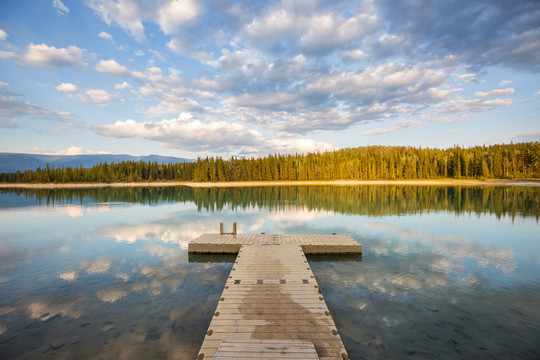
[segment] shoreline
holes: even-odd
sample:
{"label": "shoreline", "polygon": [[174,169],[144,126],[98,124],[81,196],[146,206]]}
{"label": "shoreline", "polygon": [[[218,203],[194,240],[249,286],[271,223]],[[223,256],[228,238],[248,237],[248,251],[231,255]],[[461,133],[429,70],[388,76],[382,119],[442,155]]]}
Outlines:
{"label": "shoreline", "polygon": [[99,188],[148,187],[161,187],[184,186],[195,188],[238,187],[281,186],[312,186],[319,185],[342,186],[373,185],[396,185],[429,186],[435,185],[444,186],[513,186],[540,187],[540,179],[508,180],[484,180],[466,179],[462,180],[456,179],[441,179],[439,180],[350,180],[306,181],[260,181],[238,182],[206,182],[202,183],[192,182],[133,182],[127,183],[123,182],[119,183],[56,183],[0,183],[0,188],[43,189],[60,189],[83,188]]}

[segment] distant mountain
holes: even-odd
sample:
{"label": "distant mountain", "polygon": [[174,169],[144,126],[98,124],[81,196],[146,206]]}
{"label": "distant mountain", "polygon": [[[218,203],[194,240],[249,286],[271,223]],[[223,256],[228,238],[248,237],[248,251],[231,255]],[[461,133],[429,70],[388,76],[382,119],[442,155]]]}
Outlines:
{"label": "distant mountain", "polygon": [[35,154],[13,153],[0,153],[0,172],[12,172],[30,170],[34,170],[39,167],[44,168],[48,164],[56,168],[61,167],[80,167],[87,168],[107,162],[108,164],[113,163],[117,163],[125,161],[134,161],[155,162],[163,164],[187,162],[191,162],[195,160],[190,159],[156,155],[140,156],[134,156],[121,154],[117,155],[108,154],[86,155],[47,155]]}

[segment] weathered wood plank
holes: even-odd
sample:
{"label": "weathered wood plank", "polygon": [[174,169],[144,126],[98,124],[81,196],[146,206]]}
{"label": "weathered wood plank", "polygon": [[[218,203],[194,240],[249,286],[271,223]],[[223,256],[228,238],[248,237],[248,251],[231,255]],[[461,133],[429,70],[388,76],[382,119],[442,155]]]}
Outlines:
{"label": "weathered wood plank", "polygon": [[250,359],[292,359],[319,360],[318,356],[312,342],[303,340],[244,340],[224,339],[220,345],[213,358],[215,360]]}
{"label": "weathered wood plank", "polygon": [[[239,253],[221,296],[199,353],[199,359],[208,359],[215,355],[215,359],[227,358],[219,356],[218,349],[223,341],[233,341],[234,347],[242,351],[250,349],[240,349],[243,343],[234,341],[256,339],[282,341],[297,340],[308,341],[318,354],[327,358],[346,359],[347,355],[339,335],[306,258],[301,245],[292,245],[291,236],[286,239],[290,243],[277,245],[280,236],[260,235],[250,237],[237,235],[242,240],[254,240],[251,244],[241,246]],[[277,243],[275,245],[255,244],[255,240]],[[227,350],[223,354],[241,359],[240,354],[231,355]],[[265,358],[258,355],[254,358]]]}
{"label": "weathered wood plank", "polygon": [[278,234],[238,234],[234,235],[226,234],[204,234],[188,244],[188,252],[201,253],[238,253],[242,245],[260,245],[264,246],[281,245],[301,245],[305,254],[362,254],[362,246],[347,235],[305,234],[286,235]]}

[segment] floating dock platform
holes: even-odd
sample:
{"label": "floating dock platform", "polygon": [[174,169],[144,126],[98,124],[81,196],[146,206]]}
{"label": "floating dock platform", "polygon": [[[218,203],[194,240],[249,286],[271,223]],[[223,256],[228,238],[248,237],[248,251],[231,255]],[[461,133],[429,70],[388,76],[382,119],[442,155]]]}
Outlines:
{"label": "floating dock platform", "polygon": [[346,235],[333,234],[329,235],[319,234],[295,234],[291,235],[279,234],[238,234],[230,233],[228,234],[205,234],[196,239],[188,244],[188,252],[193,253],[237,254],[240,250],[241,246],[246,245],[299,245],[305,254],[362,254],[362,245],[358,243]]}
{"label": "floating dock platform", "polygon": [[306,258],[306,254],[362,254],[362,246],[346,235],[282,235],[260,234],[225,234],[205,234],[189,244],[188,251],[199,253],[238,253],[201,347],[197,359],[303,359],[348,360],[348,355]]}

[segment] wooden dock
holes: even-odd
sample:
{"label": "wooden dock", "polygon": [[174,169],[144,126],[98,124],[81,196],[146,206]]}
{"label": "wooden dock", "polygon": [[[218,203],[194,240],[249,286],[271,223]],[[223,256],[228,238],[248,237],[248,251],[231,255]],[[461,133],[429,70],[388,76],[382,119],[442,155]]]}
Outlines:
{"label": "wooden dock", "polygon": [[189,244],[189,251],[201,253],[239,253],[228,278],[198,355],[198,359],[306,359],[347,360],[348,356],[305,255],[306,251],[312,254],[344,254],[361,253],[361,246],[346,235],[334,235],[206,234]]}
{"label": "wooden dock", "polygon": [[188,244],[188,252],[195,253],[207,253],[236,254],[239,252],[242,245],[300,245],[305,254],[362,254],[362,246],[348,236],[336,234],[329,235],[319,234],[294,234],[290,235],[280,234],[204,234]]}

